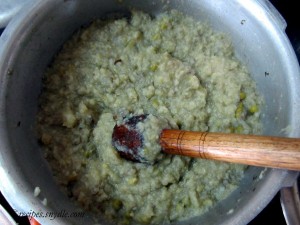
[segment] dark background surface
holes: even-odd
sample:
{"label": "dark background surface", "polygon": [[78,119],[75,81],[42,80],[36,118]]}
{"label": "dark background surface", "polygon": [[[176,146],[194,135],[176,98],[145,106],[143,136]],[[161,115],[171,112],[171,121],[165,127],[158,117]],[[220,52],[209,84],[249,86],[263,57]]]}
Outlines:
{"label": "dark background surface", "polygon": [[[269,0],[279,11],[286,20],[288,25],[286,31],[287,34],[294,48],[299,61],[300,57],[300,13],[298,5],[300,1],[292,0]],[[286,225],[286,223],[282,211],[280,203],[280,193],[278,193],[270,203],[254,220],[249,223],[249,225],[264,225],[269,224],[282,225]],[[11,208],[4,198],[0,192],[0,203],[12,216],[16,221],[18,223],[22,225],[28,225],[28,219],[23,217],[23,218],[17,216]],[[0,28],[0,34],[3,32]]]}
{"label": "dark background surface", "polygon": [[270,0],[270,1],[278,10],[285,19],[287,23],[287,27],[286,32],[294,48],[298,58],[299,61],[300,59],[300,16],[299,5],[300,1],[298,0]]}

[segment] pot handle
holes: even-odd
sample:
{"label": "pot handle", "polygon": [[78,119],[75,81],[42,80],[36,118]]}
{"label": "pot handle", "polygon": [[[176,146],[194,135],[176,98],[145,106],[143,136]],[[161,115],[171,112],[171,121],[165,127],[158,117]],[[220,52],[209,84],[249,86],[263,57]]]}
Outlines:
{"label": "pot handle", "polygon": [[295,183],[300,174],[299,171],[293,171],[285,170],[281,170],[286,174],[281,184],[281,189],[292,187]]}
{"label": "pot handle", "polygon": [[300,178],[297,178],[299,179],[295,181],[293,186],[291,187],[286,187],[281,189],[280,194],[280,201],[284,216],[287,224],[290,225],[299,225],[300,223],[300,191]]}
{"label": "pot handle", "polygon": [[257,0],[258,3],[269,13],[270,17],[274,20],[281,30],[285,32],[285,30],[287,26],[287,24],[285,20],[281,14],[280,13],[269,0]]}

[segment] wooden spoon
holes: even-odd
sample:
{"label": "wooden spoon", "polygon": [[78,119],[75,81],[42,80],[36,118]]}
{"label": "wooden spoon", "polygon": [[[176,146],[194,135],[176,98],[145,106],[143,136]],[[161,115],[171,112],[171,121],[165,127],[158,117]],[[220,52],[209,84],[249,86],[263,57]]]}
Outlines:
{"label": "wooden spoon", "polygon": [[198,132],[175,130],[166,130],[162,130],[160,137],[160,143],[163,152],[170,154],[174,154],[207,159],[219,160],[229,162],[251,165],[276,168],[282,168],[292,170],[300,170],[300,139],[296,138],[289,138],[265,136],[234,134],[200,132]]}
{"label": "wooden spoon", "polygon": [[[219,133],[199,132],[167,129],[163,129],[158,140],[160,144],[163,153],[179,155],[200,158],[216,160],[249,165],[296,170],[300,170],[300,138],[292,138],[265,136],[235,134]],[[143,138],[136,129],[135,124],[142,121],[147,117],[143,115],[131,118],[127,123],[115,126],[112,137],[112,143],[123,158],[136,162],[147,163],[147,160],[139,155],[140,151],[143,147]]]}

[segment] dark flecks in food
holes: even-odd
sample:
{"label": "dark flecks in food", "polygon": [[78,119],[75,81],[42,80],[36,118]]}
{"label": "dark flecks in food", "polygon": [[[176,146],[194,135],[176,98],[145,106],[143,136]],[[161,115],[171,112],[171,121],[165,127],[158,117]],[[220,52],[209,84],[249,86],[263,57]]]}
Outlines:
{"label": "dark flecks in food", "polygon": [[121,59],[117,59],[116,61],[115,59],[114,65],[116,65],[123,62],[122,61]]}

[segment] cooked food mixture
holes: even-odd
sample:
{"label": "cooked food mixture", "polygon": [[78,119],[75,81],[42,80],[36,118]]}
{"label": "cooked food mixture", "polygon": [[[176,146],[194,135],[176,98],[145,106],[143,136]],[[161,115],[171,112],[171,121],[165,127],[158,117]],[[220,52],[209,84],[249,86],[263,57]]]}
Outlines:
{"label": "cooked food mixture", "polygon": [[[236,59],[230,40],[223,34],[214,32],[208,25],[194,20],[176,11],[165,12],[153,18],[142,12],[134,11],[131,18],[118,19],[107,21],[95,21],[87,28],[80,30],[65,45],[45,74],[43,91],[40,98],[40,109],[37,119],[38,134],[57,181],[63,186],[70,197],[80,203],[84,208],[119,224],[165,224],[203,214],[237,188],[243,176],[245,166],[171,155],[160,155],[158,143],[151,142],[157,140],[158,130],[166,125],[175,129],[244,133],[260,133],[261,127],[259,116],[261,101],[257,93],[255,85],[246,68]],[[150,116],[142,129],[147,137],[146,150],[160,159],[153,165],[132,162],[121,158],[112,145],[112,132],[115,124],[126,116],[145,114]]]}

